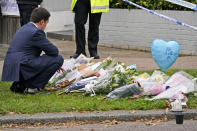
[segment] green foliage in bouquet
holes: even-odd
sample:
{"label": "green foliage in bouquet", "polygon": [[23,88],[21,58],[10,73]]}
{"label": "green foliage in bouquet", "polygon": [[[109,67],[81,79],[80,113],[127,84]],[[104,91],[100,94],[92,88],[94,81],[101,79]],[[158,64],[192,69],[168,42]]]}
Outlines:
{"label": "green foliage in bouquet", "polygon": [[111,79],[111,83],[105,87],[100,89],[95,92],[98,94],[107,94],[115,89],[125,85],[132,84],[133,82],[133,78],[132,76],[136,74],[136,70],[134,69],[126,68],[128,67],[123,64],[124,63],[119,62],[115,65],[122,65],[122,66],[125,70],[125,72],[123,72],[115,70],[114,73],[114,74]]}
{"label": "green foliage in bouquet", "polygon": [[104,69],[106,69],[114,60],[110,57],[106,58],[95,70],[96,71],[98,71],[103,68]]}
{"label": "green foliage in bouquet", "polygon": [[47,82],[49,83],[45,86],[50,87],[55,87],[57,82],[61,80],[66,77],[66,75],[70,72],[72,71],[70,70],[65,71],[67,72],[63,72],[60,76],[53,78],[51,82]]}
{"label": "green foliage in bouquet", "polygon": [[[191,9],[175,4],[172,3],[165,0],[130,0],[130,1],[135,3],[146,8],[153,10],[191,10]],[[138,8],[132,5],[130,5],[122,0],[110,0],[110,8],[114,8],[131,9],[138,9]],[[197,4],[197,0],[184,0],[195,4]]]}

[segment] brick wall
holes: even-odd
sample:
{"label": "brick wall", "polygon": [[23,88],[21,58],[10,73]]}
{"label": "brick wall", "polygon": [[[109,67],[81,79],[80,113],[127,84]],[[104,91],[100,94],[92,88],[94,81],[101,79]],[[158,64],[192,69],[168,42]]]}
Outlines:
{"label": "brick wall", "polygon": [[[177,41],[180,45],[180,53],[183,54],[193,55],[197,55],[197,31],[177,24],[161,18],[157,16],[151,14],[142,10],[137,10],[117,9],[110,9],[110,13],[103,13],[100,28],[100,43],[104,44],[105,46],[122,48],[131,49],[136,49],[150,51],[153,40],[157,38],[162,39],[166,41],[172,40]],[[197,27],[197,12],[193,11],[155,11],[157,12],[170,17],[177,19],[177,20]],[[86,25],[87,30],[88,25]]]}

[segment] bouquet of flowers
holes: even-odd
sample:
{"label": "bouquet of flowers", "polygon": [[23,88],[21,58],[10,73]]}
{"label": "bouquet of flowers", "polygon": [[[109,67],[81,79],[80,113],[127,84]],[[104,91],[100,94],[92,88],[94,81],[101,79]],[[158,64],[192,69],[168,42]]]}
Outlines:
{"label": "bouquet of flowers", "polygon": [[107,98],[112,99],[116,99],[122,97],[131,96],[135,94],[137,94],[137,95],[141,93],[140,87],[139,87],[137,83],[132,83],[134,84],[125,85],[118,88],[111,92],[107,95]]}

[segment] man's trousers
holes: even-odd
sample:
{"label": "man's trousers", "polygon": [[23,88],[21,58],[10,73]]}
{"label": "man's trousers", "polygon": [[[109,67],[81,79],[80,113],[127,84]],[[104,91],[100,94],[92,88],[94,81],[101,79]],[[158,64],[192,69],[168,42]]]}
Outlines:
{"label": "man's trousers", "polygon": [[77,49],[76,50],[76,54],[86,54],[85,51],[85,46],[86,42],[85,37],[85,25],[87,21],[88,15],[89,13],[89,23],[88,40],[88,49],[91,56],[97,53],[97,47],[99,39],[99,27],[101,19],[101,17],[102,13],[95,13],[93,14],[91,13],[90,0],[78,0],[78,1],[76,4],[74,9],[75,13],[75,27],[76,45]]}
{"label": "man's trousers", "polygon": [[[34,68],[32,69],[31,65],[26,64],[22,64],[21,67],[21,71],[20,84],[23,84],[21,85],[25,87],[23,88],[32,88],[32,89],[36,88],[43,89],[46,84],[47,84],[49,80],[53,75],[62,65],[64,60],[63,60],[62,56],[53,57],[45,55],[40,59],[43,59],[43,62],[45,61],[44,59],[48,59],[48,62],[44,64],[42,64],[46,66],[41,68],[43,69],[38,72],[36,71],[40,69]],[[24,76],[28,76],[26,75],[31,74],[33,73],[33,77],[27,79],[26,80]]]}

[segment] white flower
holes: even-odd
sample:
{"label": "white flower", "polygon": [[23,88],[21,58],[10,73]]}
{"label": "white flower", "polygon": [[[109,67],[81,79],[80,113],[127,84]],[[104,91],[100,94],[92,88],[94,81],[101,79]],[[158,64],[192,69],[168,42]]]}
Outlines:
{"label": "white flower", "polygon": [[119,64],[116,66],[115,67],[115,71],[121,72],[121,73],[125,72],[125,70],[123,66]]}

